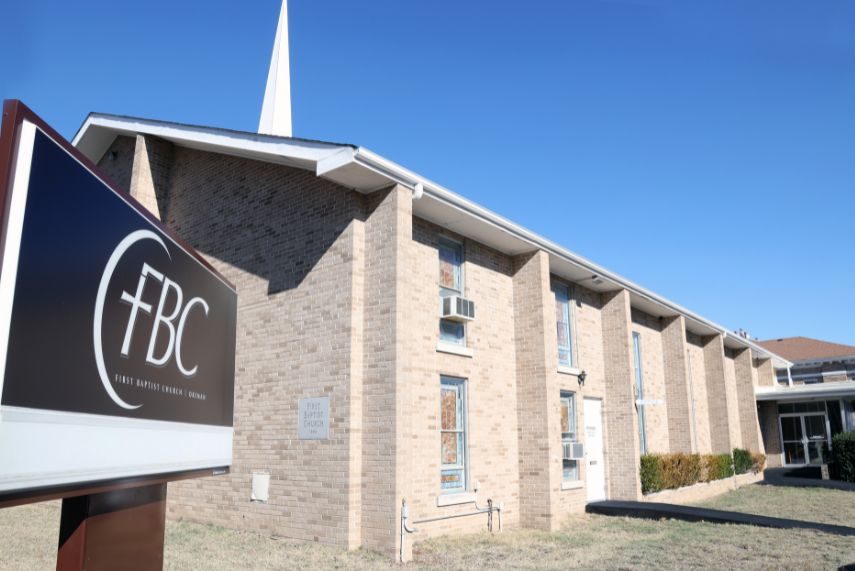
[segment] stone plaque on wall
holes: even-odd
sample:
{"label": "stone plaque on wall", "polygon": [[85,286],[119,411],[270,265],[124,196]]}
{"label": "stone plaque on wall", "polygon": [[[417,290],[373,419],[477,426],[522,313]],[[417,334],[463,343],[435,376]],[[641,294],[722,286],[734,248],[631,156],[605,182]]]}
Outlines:
{"label": "stone plaque on wall", "polygon": [[298,435],[300,440],[311,440],[328,439],[329,417],[329,397],[320,397],[316,398],[309,398],[299,399],[298,422]]}

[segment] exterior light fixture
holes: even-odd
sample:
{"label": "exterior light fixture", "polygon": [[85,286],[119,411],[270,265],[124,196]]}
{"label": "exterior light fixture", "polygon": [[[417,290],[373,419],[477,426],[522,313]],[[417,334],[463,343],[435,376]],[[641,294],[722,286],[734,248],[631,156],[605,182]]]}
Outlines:
{"label": "exterior light fixture", "polygon": [[578,381],[580,386],[584,386],[587,374],[586,375],[586,371],[582,370],[579,374],[578,377]]}

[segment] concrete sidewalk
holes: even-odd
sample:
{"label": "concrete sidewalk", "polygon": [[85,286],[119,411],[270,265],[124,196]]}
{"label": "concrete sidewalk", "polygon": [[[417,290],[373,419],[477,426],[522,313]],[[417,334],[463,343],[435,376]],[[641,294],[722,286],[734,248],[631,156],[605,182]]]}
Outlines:
{"label": "concrete sidewalk", "polygon": [[586,511],[593,514],[653,519],[675,519],[694,522],[726,523],[785,529],[811,529],[831,534],[855,537],[855,528],[844,526],[742,513],[729,511],[662,503],[608,500],[590,503],[586,507]]}
{"label": "concrete sidewalk", "polygon": [[[855,483],[832,480],[823,480],[819,478],[809,478],[794,476],[787,476],[788,473],[796,472],[798,470],[791,468],[769,468],[765,470],[763,483],[775,486],[815,487],[848,491],[855,491]],[[817,467],[817,474],[819,470]]]}

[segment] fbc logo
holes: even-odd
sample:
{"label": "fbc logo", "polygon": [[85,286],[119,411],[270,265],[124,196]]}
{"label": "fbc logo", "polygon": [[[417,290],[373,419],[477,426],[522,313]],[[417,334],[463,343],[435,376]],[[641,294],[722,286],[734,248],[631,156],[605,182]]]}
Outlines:
{"label": "fbc logo", "polygon": [[[198,365],[191,365],[186,362],[182,349],[186,327],[189,319],[207,318],[209,311],[209,304],[202,297],[192,297],[185,302],[182,286],[148,263],[143,261],[133,293],[123,289],[117,301],[130,307],[124,329],[120,351],[121,357],[130,358],[134,340],[137,335],[148,335],[147,349],[144,363],[148,366],[160,368],[167,367],[174,358],[174,363],[181,375],[187,378],[193,377],[198,371]],[[148,230],[138,230],[130,234],[119,243],[109,258],[102,275],[96,298],[93,325],[93,336],[96,364],[101,381],[110,398],[121,407],[130,410],[140,408],[141,404],[129,404],[118,395],[111,383],[105,362],[103,333],[104,311],[110,284],[117,267],[131,246],[139,242],[148,240],[157,242],[171,260],[168,248],[157,234]],[[147,292],[159,286],[160,290],[156,306],[143,300]],[[141,313],[152,317],[150,329],[137,327]]]}

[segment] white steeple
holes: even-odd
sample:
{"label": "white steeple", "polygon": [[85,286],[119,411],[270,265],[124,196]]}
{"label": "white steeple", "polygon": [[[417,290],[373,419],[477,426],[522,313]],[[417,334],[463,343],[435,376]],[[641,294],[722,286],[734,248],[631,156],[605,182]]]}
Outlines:
{"label": "white steeple", "polygon": [[288,137],[292,136],[289,47],[287,0],[283,0],[275,38],[273,51],[262,108],[258,130],[259,134],[268,134]]}

